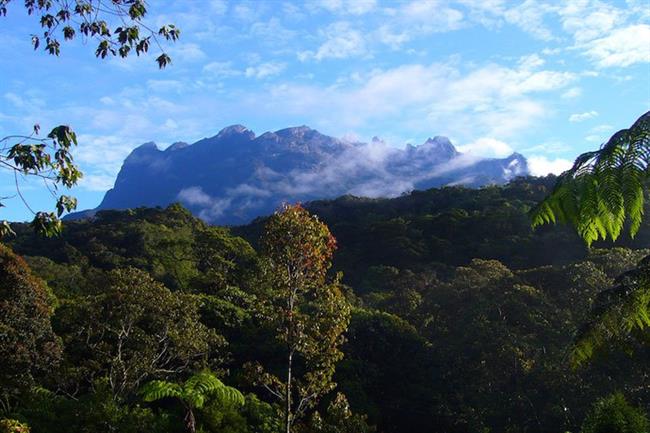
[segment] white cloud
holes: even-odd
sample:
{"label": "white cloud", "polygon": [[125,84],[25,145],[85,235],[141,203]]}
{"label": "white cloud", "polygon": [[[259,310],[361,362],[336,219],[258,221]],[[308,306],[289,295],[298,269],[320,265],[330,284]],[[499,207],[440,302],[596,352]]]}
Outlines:
{"label": "white cloud", "polygon": [[575,113],[571,115],[570,116],[568,120],[571,122],[576,123],[591,119],[598,116],[598,112],[592,110],[592,111],[585,112],[581,113]]}
{"label": "white cloud", "polygon": [[377,0],[320,0],[312,4],[313,7],[325,9],[330,12],[343,14],[362,15],[371,12],[377,7]]}
{"label": "white cloud", "polygon": [[389,46],[393,49],[397,49],[407,42],[411,39],[411,35],[406,31],[399,31],[394,29],[388,25],[381,25],[376,31],[376,38],[382,43]]}
{"label": "white cloud", "polygon": [[86,172],[78,184],[79,187],[88,191],[105,192],[113,187],[115,181],[115,177],[111,175],[103,174],[88,174]]}
{"label": "white cloud", "polygon": [[528,0],[516,6],[505,11],[504,16],[506,22],[517,26],[539,39],[547,41],[555,39],[555,37],[544,21],[546,15],[555,9],[552,5],[546,2],[540,2],[536,0]]}
{"label": "white cloud", "polygon": [[217,15],[224,15],[226,12],[228,8],[228,4],[227,0],[209,0],[209,7],[211,12]]}
{"label": "white cloud", "polygon": [[311,51],[304,51],[298,54],[298,58],[302,61],[312,58],[318,61],[325,59],[332,58],[340,59],[366,54],[366,41],[361,31],[352,27],[351,23],[345,22],[337,22],[330,25],[323,30],[322,34],[325,40],[315,52]]}
{"label": "white cloud", "polygon": [[582,0],[578,1],[567,2],[565,6],[558,11],[564,30],[571,34],[577,43],[587,42],[608,33],[623,21],[623,12],[615,7],[599,1],[589,1]]}
{"label": "white cloud", "polygon": [[286,63],[274,62],[267,62],[259,65],[253,66],[246,68],[245,73],[246,77],[254,77],[260,79],[280,74],[286,67]]}
{"label": "white cloud", "polygon": [[612,67],[626,67],[638,63],[646,63],[650,62],[650,25],[644,24],[639,24],[617,29],[601,38],[590,41],[584,48],[585,54],[601,68]]}
{"label": "white cloud", "polygon": [[545,176],[549,174],[560,174],[570,168],[573,163],[569,160],[560,158],[550,159],[545,156],[534,155],[527,158],[529,170],[533,176]]}
{"label": "white cloud", "polygon": [[[245,103],[270,112],[281,110],[288,115],[308,116],[319,120],[314,126],[342,129],[354,129],[374,123],[388,121],[396,127],[406,128],[417,133],[438,133],[456,137],[462,142],[470,142],[481,136],[504,141],[519,131],[526,130],[549,113],[544,104],[534,98],[535,94],[563,89],[578,77],[570,73],[547,70],[532,71],[522,67],[511,68],[489,64],[464,73],[452,62],[427,65],[411,64],[385,70],[378,70],[359,79],[347,81],[336,86],[326,86],[284,83],[272,87],[263,97],[252,97]],[[260,104],[262,98],[266,103]]]}
{"label": "white cloud", "polygon": [[178,193],[177,197],[180,201],[189,205],[196,205],[203,206],[212,204],[213,200],[211,196],[204,192],[200,186],[194,186],[183,189]]}
{"label": "white cloud", "polygon": [[562,93],[561,97],[564,99],[573,99],[579,97],[582,93],[582,89],[579,87],[573,87]]}
{"label": "white cloud", "polygon": [[169,54],[173,61],[178,63],[182,62],[189,63],[203,60],[208,57],[198,44],[194,43],[185,43],[177,42],[168,48]]}
{"label": "white cloud", "polygon": [[221,62],[215,61],[207,64],[202,68],[203,72],[212,78],[218,79],[221,78],[226,78],[242,74],[232,67],[232,62],[229,61],[225,62]]}
{"label": "white cloud", "polygon": [[541,58],[538,54],[532,54],[520,58],[519,63],[522,69],[529,70],[537,69],[545,64],[545,60]]}
{"label": "white cloud", "polygon": [[272,44],[276,47],[279,45],[285,44],[290,41],[296,36],[296,32],[285,27],[278,18],[273,17],[266,21],[262,21],[256,22],[251,26],[250,35],[268,44]]}
{"label": "white cloud", "polygon": [[411,24],[419,25],[418,31],[435,32],[444,32],[461,28],[463,24],[464,14],[459,10],[448,6],[436,0],[414,0],[403,5],[398,11],[398,15],[402,20]]}
{"label": "white cloud", "polygon": [[472,142],[464,145],[457,146],[459,151],[475,155],[486,157],[506,157],[513,153],[513,149],[506,143],[491,137],[482,137]]}

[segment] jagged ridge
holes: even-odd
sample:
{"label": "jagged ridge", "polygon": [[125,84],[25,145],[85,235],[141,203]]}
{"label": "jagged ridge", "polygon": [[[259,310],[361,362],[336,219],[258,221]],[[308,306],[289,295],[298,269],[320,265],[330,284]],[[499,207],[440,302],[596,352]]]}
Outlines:
{"label": "jagged ridge", "polygon": [[268,214],[283,202],[307,201],[349,194],[373,197],[392,197],[414,189],[423,189],[446,185],[465,185],[471,187],[504,183],[515,176],[528,174],[527,160],[517,153],[503,159],[477,159],[458,152],[448,138],[437,136],[418,146],[407,145],[404,149],[392,148],[376,137],[371,143],[352,143],[327,136],[306,126],[287,128],[257,136],[243,125],[232,125],[223,129],[216,135],[191,144],[179,142],[162,151],[152,141],[139,146],[125,160],[112,189],[108,191],[97,209],[73,214],[71,218],[87,216],[100,209],[121,209],[145,206],[163,206],[180,201],[201,218],[214,223],[225,224],[245,223],[260,215]]}

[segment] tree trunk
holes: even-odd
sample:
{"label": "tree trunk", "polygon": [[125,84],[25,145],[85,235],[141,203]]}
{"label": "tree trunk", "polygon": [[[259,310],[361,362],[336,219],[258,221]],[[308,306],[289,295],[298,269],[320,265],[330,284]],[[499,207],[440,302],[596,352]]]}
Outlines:
{"label": "tree trunk", "polygon": [[292,374],[292,353],[291,348],[288,356],[288,360],[287,379],[285,389],[285,433],[291,433],[292,416],[291,411],[291,396]]}
{"label": "tree trunk", "polygon": [[189,433],[195,433],[196,431],[196,423],[194,414],[192,408],[188,407],[187,412],[185,418],[185,424],[186,428]]}

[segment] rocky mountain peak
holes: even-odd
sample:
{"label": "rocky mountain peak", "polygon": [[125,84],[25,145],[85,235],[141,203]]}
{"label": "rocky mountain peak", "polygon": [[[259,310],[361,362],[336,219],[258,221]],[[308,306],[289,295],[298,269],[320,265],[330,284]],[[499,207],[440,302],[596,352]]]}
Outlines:
{"label": "rocky mountain peak", "polygon": [[163,206],[180,201],[198,216],[212,223],[225,224],[247,223],[255,217],[272,213],[281,203],[331,198],[347,194],[370,197],[393,197],[412,190],[460,184],[471,187],[505,183],[514,177],[528,173],[527,160],[519,154],[499,159],[456,159],[460,154],[447,137],[436,136],[419,145],[400,149],[386,145],[377,137],[369,143],[349,142],[323,134],[304,125],[265,133],[258,137],[244,125],[231,125],[221,130],[218,135],[190,144],[177,142],[162,153],[152,141],[135,149],[127,158],[116,180],[114,188],[107,193],[98,209],[121,209],[145,206]]}
{"label": "rocky mountain peak", "polygon": [[246,127],[240,124],[234,124],[236,125],[231,125],[224,128],[217,134],[217,138],[223,138],[240,135],[245,135],[249,136],[252,140],[256,135]]}

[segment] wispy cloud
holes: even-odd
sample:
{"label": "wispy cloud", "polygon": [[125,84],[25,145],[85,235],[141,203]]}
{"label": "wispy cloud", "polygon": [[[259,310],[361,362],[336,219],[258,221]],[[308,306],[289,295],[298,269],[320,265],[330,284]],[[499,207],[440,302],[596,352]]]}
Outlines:
{"label": "wispy cloud", "polygon": [[245,73],[246,77],[254,77],[260,79],[280,74],[286,67],[286,63],[276,62],[268,62],[246,68]]}
{"label": "wispy cloud", "polygon": [[312,59],[319,61],[330,58],[341,59],[364,54],[366,53],[366,42],[363,34],[359,29],[355,29],[350,22],[343,21],[334,23],[330,25],[322,31],[322,37],[324,41],[316,51],[303,51],[298,54],[299,59],[303,61],[305,60]]}
{"label": "wispy cloud", "polygon": [[598,116],[598,112],[592,110],[592,111],[585,112],[581,113],[575,113],[570,116],[569,117],[569,121],[574,123],[581,122],[594,118]]}

